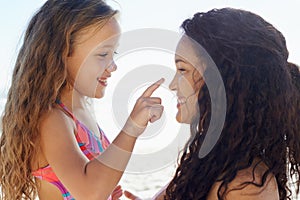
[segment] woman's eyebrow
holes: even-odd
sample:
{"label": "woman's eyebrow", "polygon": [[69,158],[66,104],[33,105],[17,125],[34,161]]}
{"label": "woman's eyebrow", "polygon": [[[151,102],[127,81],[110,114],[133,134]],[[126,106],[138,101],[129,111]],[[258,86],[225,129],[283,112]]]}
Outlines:
{"label": "woman's eyebrow", "polygon": [[187,63],[185,61],[179,58],[177,59],[175,59],[175,64],[177,64],[179,62]]}

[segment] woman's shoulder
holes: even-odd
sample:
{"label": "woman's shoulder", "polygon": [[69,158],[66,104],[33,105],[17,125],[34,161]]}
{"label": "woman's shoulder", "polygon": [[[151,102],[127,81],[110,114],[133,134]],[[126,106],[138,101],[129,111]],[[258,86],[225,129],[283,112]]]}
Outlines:
{"label": "woman's shoulder", "polygon": [[[268,168],[263,162],[259,162],[255,160],[252,165],[248,168],[238,171],[236,176],[228,185],[227,190],[225,194],[225,199],[228,200],[238,199],[241,200],[251,200],[249,199],[263,200],[270,199],[275,200],[279,199],[279,195],[277,183],[275,176],[271,173],[269,173],[263,185],[262,178],[265,173],[268,169]],[[210,192],[209,196],[209,200],[217,199],[217,193],[220,186],[222,182],[216,182],[213,186]]]}
{"label": "woman's shoulder", "polygon": [[[238,171],[237,175],[233,181],[229,185],[229,193],[225,196],[229,199],[255,199],[260,200],[270,199],[274,200],[279,199],[279,195],[278,188],[275,176],[271,173],[269,173],[264,183],[263,182],[263,177],[266,172],[269,168],[262,162],[254,161],[251,167]],[[249,183],[251,184],[244,184]]]}

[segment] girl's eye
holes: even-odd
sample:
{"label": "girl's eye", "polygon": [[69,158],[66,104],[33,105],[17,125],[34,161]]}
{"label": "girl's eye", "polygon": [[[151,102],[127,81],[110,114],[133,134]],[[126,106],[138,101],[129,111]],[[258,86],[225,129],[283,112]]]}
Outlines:
{"label": "girl's eye", "polygon": [[109,54],[108,53],[104,53],[103,54],[99,54],[97,55],[101,57],[105,57]]}
{"label": "girl's eye", "polygon": [[[105,57],[109,55],[109,53],[101,53],[103,54],[98,54],[98,56],[103,57]],[[114,55],[118,54],[118,52],[114,51],[116,52],[113,52]]]}

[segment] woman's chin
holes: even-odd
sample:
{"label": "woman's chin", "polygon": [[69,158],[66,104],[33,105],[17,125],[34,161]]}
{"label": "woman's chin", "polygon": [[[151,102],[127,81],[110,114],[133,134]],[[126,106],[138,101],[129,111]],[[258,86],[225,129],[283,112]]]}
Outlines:
{"label": "woman's chin", "polygon": [[179,113],[177,113],[176,117],[176,121],[179,123],[190,124],[190,120],[186,119],[187,118],[183,116]]}
{"label": "woman's chin", "polygon": [[183,119],[182,116],[178,113],[177,112],[176,119],[177,122],[182,124],[185,123],[184,117]]}

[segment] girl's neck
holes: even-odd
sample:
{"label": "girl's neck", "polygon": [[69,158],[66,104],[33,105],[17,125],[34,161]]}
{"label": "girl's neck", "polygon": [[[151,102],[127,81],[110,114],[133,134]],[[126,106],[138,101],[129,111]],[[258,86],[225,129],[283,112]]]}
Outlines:
{"label": "girl's neck", "polygon": [[72,113],[74,109],[84,109],[86,106],[85,100],[86,102],[85,96],[84,96],[80,94],[74,89],[64,89],[62,93],[60,99],[63,104],[64,104]]}

